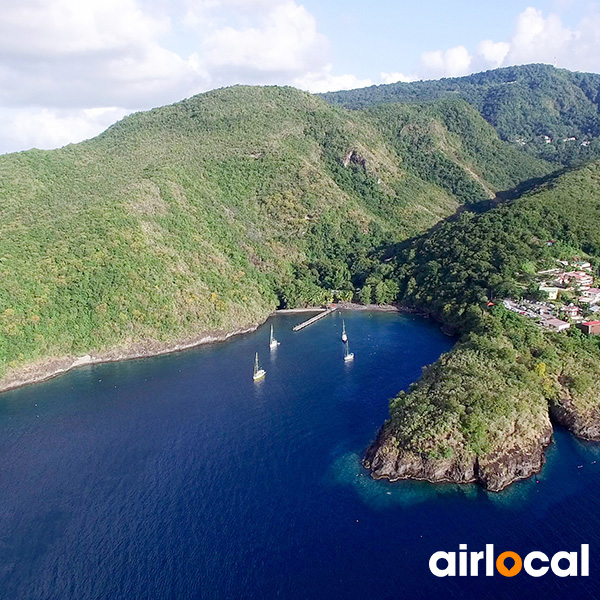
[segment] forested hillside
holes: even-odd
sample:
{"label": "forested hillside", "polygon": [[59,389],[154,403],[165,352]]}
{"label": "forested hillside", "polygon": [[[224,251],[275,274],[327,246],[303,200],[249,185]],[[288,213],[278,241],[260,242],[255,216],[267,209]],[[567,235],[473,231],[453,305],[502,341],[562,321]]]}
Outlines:
{"label": "forested hillside", "polygon": [[469,306],[485,307],[488,301],[526,293],[528,284],[533,283],[535,270],[556,265],[556,259],[567,259],[575,257],[589,257],[596,265],[600,260],[600,161],[558,176],[520,198],[482,214],[464,213],[455,221],[444,223],[433,232],[403,245],[397,257],[397,271],[395,275],[400,284],[400,297],[403,302],[420,306],[453,322],[460,328]]}
{"label": "forested hillside", "polygon": [[[526,157],[521,161],[466,104],[446,105],[418,116],[401,110],[392,121],[382,114],[353,112],[329,105],[317,97],[289,88],[236,87],[203,94],[180,103],[128,117],[95,139],[53,151],[30,151],[0,157],[0,377],[24,364],[54,356],[79,355],[145,341],[168,342],[204,332],[230,330],[259,321],[276,307],[316,304],[335,297],[350,299],[373,267],[372,250],[422,232],[467,202],[477,201],[525,179],[547,173],[549,165]],[[398,288],[390,281],[376,287],[376,301],[394,301]],[[440,163],[446,170],[432,177],[429,170]],[[417,127],[408,132],[405,125],[414,119]],[[420,148],[413,158],[411,144]]]}
{"label": "forested hillside", "polygon": [[389,84],[354,90],[328,93],[322,96],[329,102],[354,109],[360,109],[385,103],[432,101],[442,98],[462,98],[478,110],[489,123],[494,126],[500,137],[536,156],[566,165],[574,164],[600,156],[600,74],[572,72],[541,64],[503,68],[458,78],[446,78],[439,80]]}
{"label": "forested hillside", "polygon": [[400,302],[424,309],[464,335],[452,351],[424,373],[422,379],[390,403],[390,419],[366,460],[378,476],[406,476],[463,481],[477,480],[494,490],[540,469],[551,432],[549,414],[580,436],[600,440],[600,338],[586,337],[574,326],[566,333],[549,333],[532,320],[504,309],[502,299],[538,295],[537,271],[557,266],[557,259],[590,261],[595,274],[600,266],[600,161],[556,177],[521,198],[478,215],[467,213],[402,246],[396,252],[393,271],[369,277],[371,282],[390,276],[398,285]]}
{"label": "forested hillside", "polygon": [[[53,358],[73,359],[91,352],[99,358],[137,346],[154,348],[214,332],[230,332],[262,321],[274,308],[313,305],[338,299],[380,303],[399,302],[427,311],[463,336],[452,351],[424,373],[423,378],[391,402],[391,416],[364,460],[377,476],[480,482],[495,490],[539,469],[552,430],[548,413],[580,435],[600,440],[600,351],[598,342],[575,331],[552,335],[521,316],[489,304],[508,296],[516,298],[539,292],[534,273],[561,258],[590,260],[596,272],[600,262],[600,162],[561,173],[535,149],[500,139],[490,122],[507,138],[517,112],[531,132],[538,132],[543,114],[554,115],[544,126],[577,128],[596,136],[595,79],[536,66],[527,69],[475,76],[469,85],[456,79],[458,93],[446,98],[451,83],[421,84],[419,102],[368,102],[365,110],[349,110],[291,88],[234,87],[196,96],[180,103],[127,117],[93,140],[52,151],[32,151],[0,156],[0,390],[32,364],[46,368]],[[483,109],[494,85],[523,95],[519,113],[511,104]],[[532,102],[565,92],[565,79],[572,95],[541,113],[532,112]],[[594,153],[595,142],[581,148]]]}
{"label": "forested hillside", "polygon": [[403,159],[403,165],[423,179],[438,185],[467,204],[493,198],[497,190],[508,190],[533,176],[538,177],[548,174],[556,167],[525,153],[521,149],[503,142],[499,139],[494,130],[467,102],[457,98],[449,98],[435,102],[410,104],[400,103],[378,105],[365,111]]}

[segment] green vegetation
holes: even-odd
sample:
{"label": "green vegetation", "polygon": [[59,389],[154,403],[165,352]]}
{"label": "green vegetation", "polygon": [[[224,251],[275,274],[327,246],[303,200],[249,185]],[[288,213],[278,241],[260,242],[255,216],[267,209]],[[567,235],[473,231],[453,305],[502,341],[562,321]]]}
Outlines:
{"label": "green vegetation", "polygon": [[[456,453],[489,457],[514,432],[541,434],[549,407],[595,415],[600,371],[600,343],[575,331],[562,335],[543,332],[536,324],[489,303],[499,298],[537,293],[536,271],[560,258],[583,257],[600,266],[600,162],[557,174],[539,151],[528,153],[519,145],[504,141],[473,106],[476,93],[489,94],[492,83],[517,91],[524,87],[534,94],[558,95],[553,76],[577,86],[573,102],[591,102],[596,79],[535,67],[474,76],[463,99],[436,92],[415,104],[387,102],[354,112],[290,88],[235,87],[200,95],[177,104],[128,117],[93,140],[50,152],[36,151],[0,156],[0,379],[37,360],[124,348],[136,342],[170,342],[217,330],[230,331],[261,320],[276,307],[312,305],[338,299],[383,303],[398,301],[433,314],[463,336],[452,352],[426,370],[422,379],[391,402],[391,425],[399,445],[425,456],[448,457]],[[515,112],[506,108],[483,115],[505,136]],[[530,78],[545,74],[553,80],[536,92]],[[534,132],[538,126],[526,102],[521,115]],[[573,109],[572,124],[583,115],[595,133],[593,114]],[[567,101],[552,127],[566,126]],[[451,89],[447,79],[437,91]]]}
{"label": "green vegetation", "polygon": [[[263,319],[274,307],[318,304],[335,298],[351,299],[359,286],[364,301],[388,302],[397,296],[398,288],[393,281],[366,281],[378,262],[372,250],[419,234],[466,203],[523,180],[548,172],[548,165],[526,158],[520,166],[511,147],[502,141],[469,106],[443,107],[421,119],[423,140],[417,131],[410,138],[418,143],[423,163],[410,159],[410,148],[396,139],[398,122],[385,124],[381,114],[351,112],[290,88],[235,87],[197,96],[177,104],[128,117],[92,140],[53,151],[34,151],[0,156],[0,378],[12,369],[48,357],[83,354],[150,340],[168,342],[213,330],[231,330]],[[497,154],[477,158],[455,133],[457,121],[472,122],[470,137]],[[427,147],[437,157],[442,153],[452,181],[427,175]],[[502,177],[491,166],[492,158],[505,165]]]}
{"label": "green vegetation", "polygon": [[[569,165],[600,156],[600,74],[576,73],[541,64],[503,68],[458,78],[392,84],[326,94],[322,96],[330,102],[354,109],[360,109],[386,103],[432,101],[442,98],[462,98],[478,110],[489,123],[494,126],[500,137],[543,159]],[[545,135],[552,141],[547,143]]]}
{"label": "green vegetation", "polygon": [[452,351],[424,371],[422,378],[390,402],[390,412],[395,434],[403,448],[433,456],[450,455],[458,449],[482,457],[499,449],[514,432],[524,439],[534,437],[538,425],[548,413],[549,405],[557,404],[566,393],[574,401],[576,410],[583,413],[597,409],[599,402],[596,392],[600,381],[600,348],[594,339],[585,337],[574,329],[571,335],[546,333],[525,318],[497,307],[484,318],[480,328],[465,335]]}
{"label": "green vegetation", "polygon": [[433,103],[403,104],[398,103],[380,105],[365,112],[377,123],[384,136],[390,140],[403,160],[403,165],[423,179],[438,185],[467,204],[492,199],[498,190],[509,190],[531,177],[539,177],[549,174],[553,169],[550,164],[526,154],[522,151],[499,140],[492,127],[468,104],[463,100],[452,98]]}
{"label": "green vegetation", "polygon": [[[525,346],[512,339],[512,330],[508,328],[501,332],[470,333],[449,353],[432,366],[426,369],[420,381],[412,386],[408,393],[402,393],[389,404],[396,437],[403,447],[426,455],[449,456],[458,449],[482,456],[501,446],[506,437],[516,429],[527,435],[528,430],[534,430],[541,417],[549,411],[543,390],[543,378],[536,369],[538,363]],[[528,322],[529,342],[535,340],[544,346],[543,333]],[[521,322],[515,328],[520,331]]]}
{"label": "green vegetation", "polygon": [[460,329],[472,329],[487,302],[506,297],[520,297],[528,292],[527,284],[538,269],[555,266],[556,258],[588,257],[600,265],[600,205],[597,198],[600,185],[600,161],[583,168],[568,172],[552,179],[535,190],[514,201],[499,206],[483,214],[463,213],[455,220],[445,222],[433,232],[399,248],[395,278],[399,281],[401,301],[425,308]]}
{"label": "green vegetation", "polygon": [[385,274],[371,273],[371,279],[391,279],[398,285],[400,302],[426,310],[464,335],[453,350],[425,372],[421,380],[391,402],[390,411],[395,435],[403,448],[433,456],[450,454],[458,449],[482,456],[498,450],[515,431],[526,438],[531,435],[550,406],[564,406],[584,419],[594,419],[600,404],[597,392],[600,382],[600,338],[587,338],[575,328],[564,334],[548,333],[533,322],[500,306],[487,305],[498,298],[527,296],[530,292],[527,282],[539,268],[556,265],[556,258],[579,256],[600,265],[600,161],[554,178],[521,198],[478,215],[467,213],[398,248],[392,272],[386,264]]}

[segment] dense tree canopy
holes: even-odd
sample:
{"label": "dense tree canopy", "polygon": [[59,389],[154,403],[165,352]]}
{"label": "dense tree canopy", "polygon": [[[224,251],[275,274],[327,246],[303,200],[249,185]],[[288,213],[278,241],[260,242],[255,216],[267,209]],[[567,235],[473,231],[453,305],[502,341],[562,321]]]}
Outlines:
{"label": "dense tree canopy", "polygon": [[576,73],[542,64],[534,64],[503,68],[458,78],[444,78],[440,80],[390,84],[348,91],[334,92],[322,95],[329,101],[355,110],[386,103],[432,101],[442,98],[462,98],[478,110],[483,117],[495,128],[500,137],[545,160],[571,165],[600,156],[600,75],[591,73]]}

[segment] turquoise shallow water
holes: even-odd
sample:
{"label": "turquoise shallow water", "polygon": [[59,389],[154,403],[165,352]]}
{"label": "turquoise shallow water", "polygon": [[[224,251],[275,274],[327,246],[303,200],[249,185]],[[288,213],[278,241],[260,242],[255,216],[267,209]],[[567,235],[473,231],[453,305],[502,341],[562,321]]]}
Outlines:
{"label": "turquoise shallow water", "polygon": [[[351,312],[344,314],[356,362],[344,365],[340,315],[333,315],[297,334],[290,330],[304,315],[279,315],[252,334],[175,355],[88,367],[51,381],[0,395],[0,598],[350,598],[430,598],[434,593],[454,597],[597,597],[598,581],[595,559],[599,535],[600,446],[580,442],[558,430],[543,473],[500,494],[489,494],[475,486],[432,485],[416,482],[374,482],[360,466],[360,456],[387,415],[387,399],[419,377],[421,369],[453,345],[433,323],[415,317],[385,313]],[[480,551],[486,543],[518,552],[576,550],[581,543],[591,544],[591,576],[587,578],[530,577],[437,579],[428,572],[428,557],[437,550],[457,551],[459,542]],[[252,380],[253,356],[258,349],[267,377],[256,385]],[[268,349],[269,323],[273,323],[281,346],[271,354]]]}

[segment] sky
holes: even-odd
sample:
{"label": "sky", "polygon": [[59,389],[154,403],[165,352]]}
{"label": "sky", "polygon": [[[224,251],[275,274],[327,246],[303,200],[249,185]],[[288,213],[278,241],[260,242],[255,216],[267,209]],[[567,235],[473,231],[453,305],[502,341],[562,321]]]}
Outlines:
{"label": "sky", "polygon": [[198,93],[233,84],[291,85],[314,93],[385,83],[456,76],[509,65],[542,62],[574,70],[600,73],[600,1],[576,0],[505,0],[501,3],[465,0],[400,1],[329,0],[0,0],[0,154],[34,148],[49,149],[93,137],[126,114],[175,102]]}

